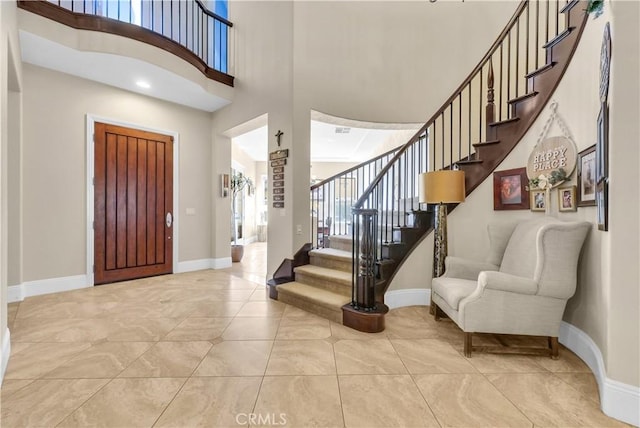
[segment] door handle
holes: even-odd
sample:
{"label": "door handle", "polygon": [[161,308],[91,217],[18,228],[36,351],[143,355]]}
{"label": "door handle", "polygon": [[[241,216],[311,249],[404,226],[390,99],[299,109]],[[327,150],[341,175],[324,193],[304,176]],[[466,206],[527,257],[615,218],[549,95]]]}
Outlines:
{"label": "door handle", "polygon": [[166,217],[166,224],[167,228],[171,228],[173,219],[172,216],[171,212],[167,212]]}

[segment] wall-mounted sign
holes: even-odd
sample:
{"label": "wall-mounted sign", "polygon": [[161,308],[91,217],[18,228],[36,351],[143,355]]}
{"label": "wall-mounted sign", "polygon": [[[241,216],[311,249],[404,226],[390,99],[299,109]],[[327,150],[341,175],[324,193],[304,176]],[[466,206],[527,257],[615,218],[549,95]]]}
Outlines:
{"label": "wall-mounted sign", "polygon": [[270,166],[273,167],[283,166],[287,164],[287,159],[281,159],[277,160],[274,160],[270,162]]}
{"label": "wall-mounted sign", "polygon": [[284,201],[284,195],[273,195],[273,201]]}
{"label": "wall-mounted sign", "polygon": [[274,167],[272,171],[274,174],[279,173],[284,173],[284,167]]}
{"label": "wall-mounted sign", "polygon": [[273,187],[276,188],[280,187],[284,187],[284,180],[279,180],[281,181],[274,181],[273,183]]}
{"label": "wall-mounted sign", "polygon": [[269,155],[269,159],[272,160],[283,159],[288,157],[289,151],[288,149],[281,149],[283,150],[278,150],[270,153]]}
{"label": "wall-mounted sign", "polygon": [[276,194],[284,194],[284,188],[274,188],[273,191],[274,196]]}
{"label": "wall-mounted sign", "polygon": [[284,208],[284,202],[273,202],[273,208]]}
{"label": "wall-mounted sign", "polygon": [[283,180],[284,178],[284,174],[282,173],[278,174],[274,174],[273,176],[273,180]]}
{"label": "wall-mounted sign", "polygon": [[577,150],[574,142],[570,139],[563,136],[556,136],[547,138],[539,142],[534,148],[529,157],[527,165],[527,175],[530,180],[540,179],[543,175],[546,181],[553,187],[557,186],[570,177],[576,167],[577,157]]}

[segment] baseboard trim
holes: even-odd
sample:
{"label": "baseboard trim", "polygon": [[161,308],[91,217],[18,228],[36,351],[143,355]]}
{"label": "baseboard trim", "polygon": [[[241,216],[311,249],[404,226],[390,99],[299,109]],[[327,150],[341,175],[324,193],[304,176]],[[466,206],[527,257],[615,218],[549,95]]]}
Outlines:
{"label": "baseboard trim", "polygon": [[52,278],[25,282],[19,285],[8,286],[7,299],[9,303],[21,301],[28,297],[40,295],[74,290],[91,287],[88,282],[87,275],[77,275],[68,277]]}
{"label": "baseboard trim", "polygon": [[232,261],[231,257],[223,257],[225,258],[220,258],[212,259],[211,269],[221,269],[228,268],[232,267]]}
{"label": "baseboard trim", "polygon": [[640,426],[640,388],[607,378],[605,366],[601,351],[592,339],[584,332],[575,326],[563,321],[560,330],[560,342],[583,360],[593,372],[598,384],[602,411],[609,416],[635,426]]}
{"label": "baseboard trim", "polygon": [[177,270],[174,272],[179,273],[190,272],[194,271],[210,269],[219,269],[228,268],[232,266],[231,256],[224,258],[210,259],[190,260],[192,261],[179,262]]}
{"label": "baseboard trim", "polygon": [[9,328],[6,328],[5,334],[2,343],[1,356],[0,361],[0,384],[2,384],[9,360],[11,351],[10,334]]}
{"label": "baseboard trim", "polygon": [[[580,329],[564,321],[561,324],[559,341],[570,350],[582,359],[589,367],[594,374],[599,388],[601,405],[601,409],[606,415],[635,426],[640,426],[640,387],[630,385],[611,379],[607,377],[604,362],[601,351],[592,339]],[[428,305],[430,301],[430,289],[407,289],[390,291],[385,294],[385,302],[390,309],[408,306],[421,305]]]}
{"label": "baseboard trim", "polygon": [[428,306],[430,303],[430,299],[431,289],[403,289],[401,290],[394,290],[386,293],[384,299],[386,305],[391,309],[409,306]]}
{"label": "baseboard trim", "polygon": [[179,262],[177,270],[175,270],[175,273],[180,273],[196,271],[201,270],[211,269],[213,259],[201,259],[199,260],[194,260]]}

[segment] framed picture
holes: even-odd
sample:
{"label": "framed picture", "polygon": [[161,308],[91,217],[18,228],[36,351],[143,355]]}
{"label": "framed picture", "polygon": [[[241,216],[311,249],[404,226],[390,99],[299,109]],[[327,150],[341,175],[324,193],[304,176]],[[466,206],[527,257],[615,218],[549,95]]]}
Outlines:
{"label": "framed picture", "polygon": [[597,131],[596,154],[596,183],[599,184],[608,177],[608,106],[602,102],[597,121]]}
{"label": "framed picture", "polygon": [[530,192],[530,203],[531,211],[542,211],[542,212],[546,211],[547,206],[546,195],[546,190],[532,189]]}
{"label": "framed picture", "polygon": [[590,206],[596,206],[596,144],[578,153],[577,190],[577,207]]}
{"label": "framed picture", "polygon": [[493,176],[494,182],[494,210],[512,210],[529,209],[530,205],[526,167],[494,172]]}
{"label": "framed picture", "polygon": [[567,186],[558,188],[558,203],[559,211],[577,211],[576,196],[576,186]]}
{"label": "framed picture", "polygon": [[608,183],[606,179],[597,185],[596,198],[597,215],[597,219],[598,229],[602,231],[608,231]]}

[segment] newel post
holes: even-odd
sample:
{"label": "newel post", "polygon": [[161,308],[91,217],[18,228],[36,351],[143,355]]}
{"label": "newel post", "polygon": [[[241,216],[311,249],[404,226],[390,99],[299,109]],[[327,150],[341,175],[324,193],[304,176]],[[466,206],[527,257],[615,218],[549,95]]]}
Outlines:
{"label": "newel post", "polygon": [[352,253],[353,257],[352,280],[352,301],[343,307],[343,324],[360,331],[369,332],[379,332],[384,330],[384,315],[388,312],[388,308],[383,302],[376,302],[375,296],[376,278],[377,236],[376,232],[378,213],[376,209],[359,209],[353,208],[353,248]]}
{"label": "newel post", "polygon": [[353,299],[353,303],[355,308],[363,310],[370,310],[375,308],[375,265],[376,257],[375,226],[377,223],[377,210],[373,209],[354,210],[359,220],[359,234],[356,238],[358,241],[358,253],[355,254],[358,260],[357,267],[357,274]]}

